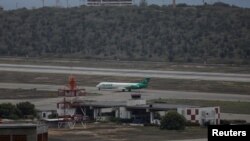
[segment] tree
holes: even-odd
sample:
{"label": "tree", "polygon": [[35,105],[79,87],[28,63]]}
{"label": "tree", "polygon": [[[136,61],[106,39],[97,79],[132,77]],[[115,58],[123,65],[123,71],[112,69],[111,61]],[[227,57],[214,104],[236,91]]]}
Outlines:
{"label": "tree", "polygon": [[10,103],[2,103],[4,104],[0,104],[0,117],[3,118],[7,118],[14,119],[18,118],[18,112],[15,106],[16,105],[14,105]]}
{"label": "tree", "polygon": [[142,6],[122,7],[87,7],[63,9],[45,7],[40,9],[35,9],[31,10],[25,9],[21,9],[10,11],[0,11],[0,56],[61,57],[101,59],[119,58],[126,60],[135,60],[142,59],[146,61],[190,62],[190,60],[195,63],[207,62],[220,63],[230,63],[230,62],[250,64],[249,42],[250,24],[250,9],[233,8],[222,3],[215,3],[215,6],[209,5],[205,7],[198,6],[195,8],[188,8],[180,3],[178,8],[162,7],[154,5],[147,6],[147,0],[140,0]]}
{"label": "tree", "polygon": [[36,112],[34,104],[32,104],[29,102],[20,102],[22,103],[18,103],[16,106],[17,108],[20,112],[20,117],[24,117],[29,115],[36,116]]}
{"label": "tree", "polygon": [[175,130],[183,130],[185,127],[186,120],[185,119],[182,115],[179,114],[175,111],[171,111],[169,112],[164,116],[162,117],[161,122],[160,128],[162,129]]}

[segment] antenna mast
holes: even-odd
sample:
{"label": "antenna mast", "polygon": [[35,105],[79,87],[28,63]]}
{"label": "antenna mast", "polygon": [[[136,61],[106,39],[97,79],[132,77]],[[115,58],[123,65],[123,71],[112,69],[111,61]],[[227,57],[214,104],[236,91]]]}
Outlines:
{"label": "antenna mast", "polygon": [[176,0],[173,0],[173,8],[177,7],[176,6]]}
{"label": "antenna mast", "polygon": [[69,0],[65,0],[67,1],[67,8],[69,8]]}
{"label": "antenna mast", "polygon": [[56,0],[56,7],[59,7],[60,4],[60,0]]}
{"label": "antenna mast", "polygon": [[42,0],[42,7],[44,7],[44,2],[46,1]]}

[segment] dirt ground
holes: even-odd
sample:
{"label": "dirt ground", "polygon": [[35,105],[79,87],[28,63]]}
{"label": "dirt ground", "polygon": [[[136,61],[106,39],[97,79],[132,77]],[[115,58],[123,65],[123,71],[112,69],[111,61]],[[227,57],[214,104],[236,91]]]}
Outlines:
{"label": "dirt ground", "polygon": [[[54,98],[58,97],[58,93],[57,92],[45,91],[39,91],[35,89],[0,89],[0,99],[31,99],[48,98]],[[87,96],[97,96],[102,94],[96,93],[91,93],[87,92],[86,95]]]}
{"label": "dirt ground", "polygon": [[206,138],[207,136],[207,130],[206,128],[196,127],[188,127],[184,130],[182,131],[178,131],[172,130],[174,131],[166,130],[161,130],[157,127],[145,126],[147,127],[135,127],[127,125],[120,125],[112,123],[100,123],[96,124],[94,123],[90,123],[92,124],[87,124],[87,128],[84,128],[79,125],[76,128],[72,129],[59,129],[55,128],[49,129],[49,140],[52,141],[84,141],[82,140],[89,141],[154,141],[182,139],[187,139]]}

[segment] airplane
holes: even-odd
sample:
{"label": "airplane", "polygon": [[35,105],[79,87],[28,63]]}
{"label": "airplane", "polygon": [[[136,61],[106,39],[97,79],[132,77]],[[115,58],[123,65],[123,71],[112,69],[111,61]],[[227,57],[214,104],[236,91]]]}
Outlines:
{"label": "airplane", "polygon": [[148,84],[150,80],[150,78],[146,78],[140,82],[136,83],[127,83],[111,82],[100,82],[96,87],[99,89],[97,90],[106,89],[118,89],[123,91],[124,93],[126,89],[128,91],[130,92],[132,89],[138,89],[147,88]]}

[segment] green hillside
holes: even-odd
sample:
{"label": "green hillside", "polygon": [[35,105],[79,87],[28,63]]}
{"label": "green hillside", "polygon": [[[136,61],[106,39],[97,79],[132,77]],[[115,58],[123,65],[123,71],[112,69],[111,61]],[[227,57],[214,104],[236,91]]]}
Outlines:
{"label": "green hillside", "polygon": [[18,56],[41,57],[71,57],[86,58],[109,59],[132,60],[166,61],[171,62],[193,62],[249,64],[250,62],[250,9],[224,6],[205,6],[189,7],[185,6],[174,9],[170,7],[161,7],[153,5],[146,7],[91,7],[71,8],[67,9],[61,8],[45,8],[29,10],[25,9],[21,9],[12,11],[0,11],[0,56]]}

